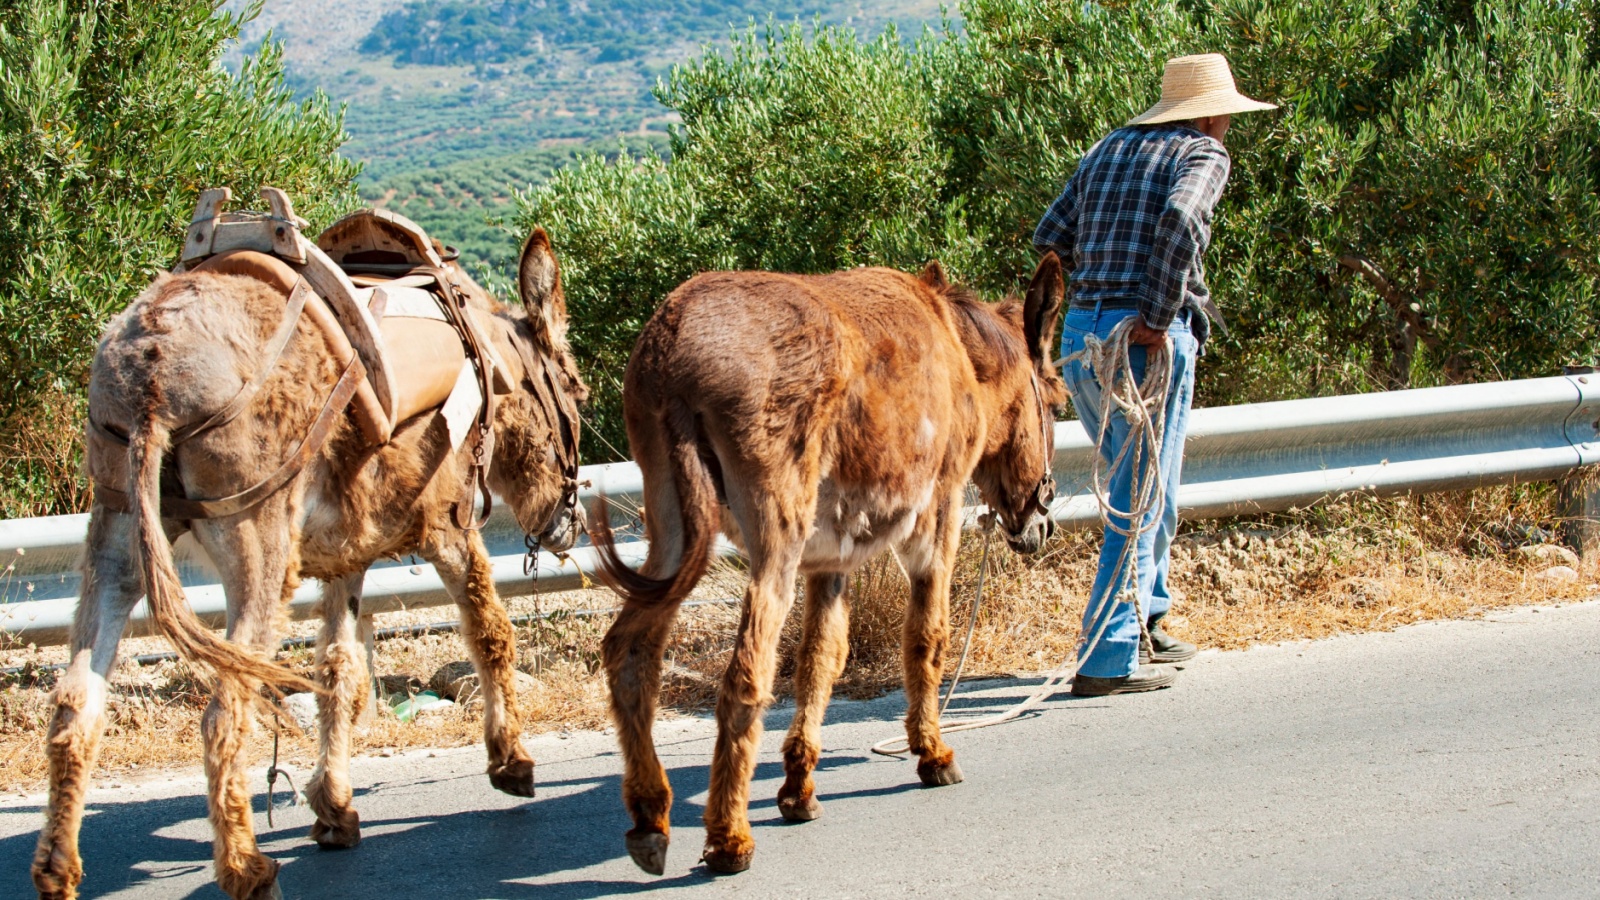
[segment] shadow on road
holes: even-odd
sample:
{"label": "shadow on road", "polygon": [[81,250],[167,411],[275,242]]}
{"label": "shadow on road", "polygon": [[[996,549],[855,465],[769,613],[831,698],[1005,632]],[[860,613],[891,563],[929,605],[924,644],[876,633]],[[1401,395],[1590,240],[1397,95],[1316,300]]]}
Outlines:
{"label": "shadow on road", "polygon": [[[306,838],[310,812],[303,807],[283,813],[277,829],[266,829],[264,810],[256,816],[262,850],[281,863],[280,884],[290,899],[326,897],[333,891],[347,898],[441,896],[575,900],[696,885],[711,877],[698,865],[676,877],[654,878],[627,865],[628,877],[612,881],[586,877],[595,866],[626,858],[622,836],[630,825],[621,803],[620,774],[540,781],[538,799],[497,808],[460,809],[475,797],[489,797],[496,805],[512,801],[490,792],[483,774],[429,776],[424,769],[417,777],[374,782],[357,790],[356,808],[363,816],[363,843],[350,851],[320,851]],[[187,896],[212,900],[224,896],[210,881],[211,850],[203,795],[195,793],[173,798],[92,804],[82,830],[86,898],[124,890],[173,897],[168,879],[202,877],[208,882]],[[680,872],[700,854],[701,797],[708,788],[707,734],[660,744],[677,800],[673,808],[674,840],[668,869]],[[817,781],[822,802],[887,796],[920,789],[912,762],[881,759],[854,748],[830,748],[819,762]],[[0,839],[0,895],[33,896],[28,874],[37,831]],[[783,775],[780,761],[759,763],[751,811],[758,844],[770,843],[762,832],[789,827],[776,812],[776,784]],[[904,701],[892,695],[872,702],[842,703],[830,710],[829,723],[881,721],[886,738],[898,731]],[[829,773],[876,762],[885,764],[872,786],[831,792]],[[1012,682],[1017,689],[1000,698],[957,698],[951,711],[991,712],[1025,696],[1030,682]],[[777,708],[768,716],[768,730],[786,729],[793,708]],[[8,813],[42,816],[41,808],[12,808]],[[992,681],[973,686],[975,690],[991,690],[1009,685]],[[393,815],[396,800],[419,807]]]}

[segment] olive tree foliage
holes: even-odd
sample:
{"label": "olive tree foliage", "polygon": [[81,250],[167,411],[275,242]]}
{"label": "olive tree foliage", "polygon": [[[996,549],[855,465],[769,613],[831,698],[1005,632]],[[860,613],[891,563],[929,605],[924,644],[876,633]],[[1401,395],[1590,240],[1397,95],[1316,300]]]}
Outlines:
{"label": "olive tree foliage", "polygon": [[0,0],[0,324],[0,515],[69,511],[83,501],[74,466],[87,368],[104,323],[175,261],[200,188],[231,186],[237,207],[249,206],[263,183],[285,188],[306,218],[323,222],[354,203],[353,180],[359,168],[337,155],[344,137],[341,117],[322,96],[297,104],[284,86],[280,49],[270,41],[234,75],[218,63],[225,44],[236,37],[243,17],[222,12],[214,0],[144,0],[134,3],[87,0]]}
{"label": "olive tree foliage", "polygon": [[1232,183],[1219,217],[1214,285],[1240,324],[1218,362],[1217,400],[1232,394],[1282,396],[1311,391],[1557,374],[1565,362],[1594,362],[1600,299],[1595,293],[1600,251],[1593,224],[1600,220],[1600,82],[1587,41],[1596,10],[1591,2],[1411,0],[1367,5],[1331,0],[1282,5],[1260,0],[1230,0],[1213,6],[1204,24],[1239,67],[1285,104],[1284,114],[1241,118]]}
{"label": "olive tree foliage", "polygon": [[956,275],[990,294],[1014,289],[1033,267],[1032,228],[1092,144],[1158,99],[1164,59],[1211,50],[1228,55],[1243,92],[1282,104],[1280,111],[1237,116],[1227,139],[1234,173],[1215,217],[1207,280],[1231,327],[1202,359],[1199,402],[1214,404],[1454,381],[1553,374],[1566,362],[1593,362],[1599,329],[1600,87],[1595,0],[1002,0],[964,0],[961,23],[907,44],[892,35],[866,42],[843,30],[770,29],[674,71],[656,95],[684,117],[669,158],[590,159],[522,198],[520,223],[548,227],[567,266],[576,342],[601,395],[601,433],[616,443],[616,380],[640,325],[673,287],[694,272],[723,267],[824,271],[863,263],[913,268],[936,256]]}
{"label": "olive tree foliage", "polygon": [[977,258],[961,258],[961,248],[971,246],[960,200],[940,202],[947,155],[933,127],[919,56],[892,32],[863,43],[850,30],[822,29],[809,39],[798,25],[738,35],[726,53],[712,53],[676,69],[656,90],[659,99],[683,117],[673,136],[670,160],[624,153],[612,163],[597,155],[555,173],[549,181],[519,198],[519,225],[547,228],[562,264],[571,317],[571,337],[593,391],[590,455],[608,442],[618,456],[626,450],[619,417],[620,377],[638,331],[670,290],[699,271],[727,269],[821,272],[867,263],[911,267],[942,254],[976,266]]}

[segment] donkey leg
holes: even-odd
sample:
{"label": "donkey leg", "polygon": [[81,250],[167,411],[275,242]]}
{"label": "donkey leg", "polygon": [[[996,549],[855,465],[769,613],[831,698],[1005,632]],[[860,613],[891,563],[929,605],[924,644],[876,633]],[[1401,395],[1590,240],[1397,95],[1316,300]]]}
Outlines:
{"label": "donkey leg", "polygon": [[45,746],[49,764],[49,801],[32,865],[32,876],[40,898],[64,900],[75,897],[83,875],[78,843],[86,792],[105,724],[104,712],[108,693],[107,677],[115,665],[117,648],[130,613],[142,593],[138,568],[132,556],[132,518],[100,507],[95,510],[90,523],[81,602],[76,611],[71,637],[71,660],[53,692],[54,712]]}
{"label": "donkey leg", "polygon": [[624,836],[631,857],[639,867],[654,875],[663,875],[670,832],[671,786],[653,745],[653,726],[657,713],[661,679],[661,664],[665,645],[678,610],[677,603],[654,606],[626,603],[605,636],[602,646],[611,698],[610,703],[624,762],[623,800],[634,826]]}
{"label": "donkey leg", "polygon": [[[797,537],[791,544],[774,548],[751,547],[752,580],[746,592],[744,608],[732,659],[721,683],[716,711],[718,734],[714,748],[708,800],[704,817],[707,835],[703,861],[711,871],[730,873],[748,870],[755,850],[748,820],[749,791],[763,728],[763,715],[773,700],[771,690],[776,671],[778,637],[791,604],[801,542]],[[769,531],[741,529],[753,546],[760,538],[784,540],[775,523]]]}
{"label": "donkey leg", "polygon": [[516,651],[514,631],[505,607],[497,596],[486,550],[478,533],[453,530],[435,533],[431,546],[425,546],[422,553],[432,562],[461,613],[462,634],[479,679],[479,690],[484,704],[486,745],[489,759],[488,772],[492,786],[514,796],[533,797],[535,793],[534,760],[521,744],[521,725],[514,680]]}
{"label": "donkey leg", "polygon": [[[214,874],[219,888],[236,900],[262,900],[282,897],[276,878],[280,864],[259,852],[253,828],[252,792],[246,775],[250,761],[246,741],[254,726],[254,708],[259,699],[260,682],[235,673],[219,670],[215,693],[201,720],[210,819],[213,829]],[[218,567],[228,600],[227,638],[270,655],[275,648],[274,622],[279,606],[298,584],[298,559],[291,532],[289,502],[271,500],[252,511],[230,518],[198,521],[194,525],[195,536]]]}
{"label": "donkey leg", "polygon": [[940,737],[939,696],[949,635],[950,575],[959,545],[959,502],[948,502],[942,508],[931,533],[922,544],[926,551],[902,549],[899,554],[911,582],[911,594],[903,626],[903,660],[908,708],[906,722],[909,750],[919,757],[917,773],[925,787],[959,784],[964,779],[953,752]]}
{"label": "donkey leg", "polygon": [[363,644],[358,635],[359,604],[364,571],[325,583],[322,600],[322,626],[317,638],[316,661],[318,682],[328,692],[318,702],[319,756],[317,766],[308,783],[305,797],[316,816],[309,837],[325,850],[355,847],[360,841],[359,814],[351,807],[352,791],[349,774],[352,733],[355,721],[367,703],[369,691]]}
{"label": "donkey leg", "polygon": [[802,642],[799,648],[794,684],[796,713],[783,746],[786,779],[778,794],[778,807],[784,819],[795,822],[814,820],[822,814],[822,807],[816,798],[812,775],[820,755],[820,730],[835,681],[842,672],[848,652],[849,605],[845,593],[845,575],[836,573],[809,574],[806,584]]}

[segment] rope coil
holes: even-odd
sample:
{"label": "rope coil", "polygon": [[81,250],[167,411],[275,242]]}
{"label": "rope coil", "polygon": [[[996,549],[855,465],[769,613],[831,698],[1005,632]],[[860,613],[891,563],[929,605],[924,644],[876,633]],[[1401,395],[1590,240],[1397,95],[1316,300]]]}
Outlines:
{"label": "rope coil", "polygon": [[[993,521],[992,514],[985,517],[986,535],[975,599],[961,656],[940,708],[940,735],[989,727],[1014,720],[1045,702],[1076,674],[1080,660],[1093,654],[1110,623],[1109,609],[1115,603],[1132,603],[1140,626],[1140,646],[1148,649],[1150,639],[1139,591],[1137,562],[1139,537],[1159,525],[1159,517],[1150,516],[1165,504],[1165,486],[1160,477],[1160,453],[1165,434],[1167,398],[1172,382],[1172,359],[1170,337],[1156,347],[1147,347],[1145,380],[1135,379],[1129,336],[1138,318],[1131,315],[1115,326],[1105,340],[1086,334],[1083,350],[1054,361],[1056,368],[1071,362],[1084,362],[1102,388],[1090,481],[1104,527],[1127,538],[1116,571],[1127,573],[1127,582],[1120,592],[1107,591],[1088,620],[1099,625],[1074,654],[1049,673],[1032,695],[1002,712],[985,717],[947,722],[943,717],[960,682],[981,608]],[[1120,510],[1113,504],[1103,472],[1116,470],[1125,461],[1131,462],[1130,509]],[[1107,462],[1104,452],[1114,413],[1121,413],[1131,431],[1115,458]],[[898,737],[873,744],[871,751],[884,756],[903,756],[909,752],[908,738]]]}

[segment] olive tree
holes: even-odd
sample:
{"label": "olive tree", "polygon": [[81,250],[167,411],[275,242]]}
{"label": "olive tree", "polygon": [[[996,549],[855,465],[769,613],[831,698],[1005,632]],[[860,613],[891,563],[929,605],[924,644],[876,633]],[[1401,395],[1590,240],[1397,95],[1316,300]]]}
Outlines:
{"label": "olive tree", "polygon": [[0,489],[0,515],[71,511],[84,499],[75,471],[87,367],[102,325],[175,260],[199,188],[229,186],[238,198],[253,198],[263,183],[285,188],[308,218],[323,221],[352,204],[357,167],[337,154],[344,137],[340,114],[320,95],[298,104],[284,85],[279,47],[269,41],[234,74],[219,64],[225,45],[237,36],[242,17],[218,12],[212,0],[149,0],[137,3],[8,0],[0,5],[0,231]]}

